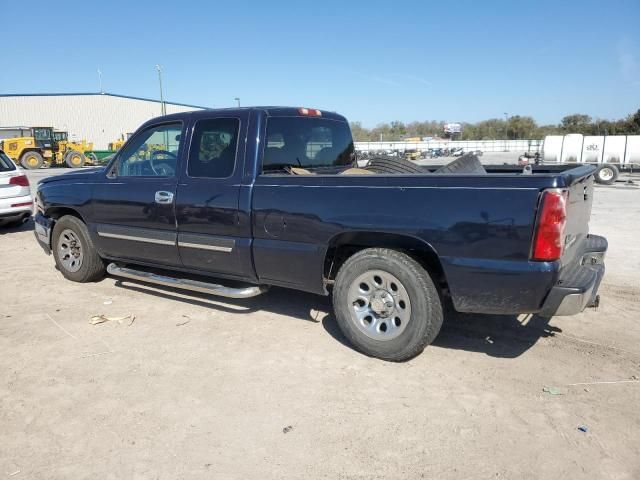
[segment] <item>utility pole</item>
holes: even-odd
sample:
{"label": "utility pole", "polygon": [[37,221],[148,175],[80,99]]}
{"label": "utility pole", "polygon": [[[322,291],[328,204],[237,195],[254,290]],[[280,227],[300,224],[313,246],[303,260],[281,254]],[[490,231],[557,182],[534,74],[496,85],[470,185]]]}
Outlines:
{"label": "utility pole", "polygon": [[158,74],[160,92],[161,112],[162,115],[166,115],[166,108],[163,96],[162,75],[162,69],[161,65],[157,64],[156,67]]}
{"label": "utility pole", "polygon": [[506,112],[504,112],[505,120],[505,139],[508,140],[508,113]]}
{"label": "utility pole", "polygon": [[237,103],[237,106],[239,109],[240,105],[240,99],[239,97],[235,97],[234,99]]}
{"label": "utility pole", "polygon": [[100,69],[98,69],[97,72],[99,77],[100,93],[103,94],[104,94],[102,78],[102,73]]}

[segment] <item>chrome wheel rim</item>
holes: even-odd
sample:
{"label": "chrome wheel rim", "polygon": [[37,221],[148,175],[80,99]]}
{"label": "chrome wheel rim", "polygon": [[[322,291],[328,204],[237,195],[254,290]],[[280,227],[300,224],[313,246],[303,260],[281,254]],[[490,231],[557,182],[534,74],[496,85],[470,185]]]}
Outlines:
{"label": "chrome wheel rim", "polygon": [[352,283],[349,289],[348,298],[350,314],[350,319],[357,328],[369,338],[381,341],[389,341],[399,336],[406,329],[411,317],[411,305],[407,290],[397,277],[387,272],[380,270],[370,270],[358,276]]}
{"label": "chrome wheel rim", "polygon": [[60,261],[63,267],[69,272],[76,272],[81,268],[83,259],[83,252],[82,245],[77,234],[73,231],[69,229],[65,229],[60,234],[57,247]]}
{"label": "chrome wheel rim", "polygon": [[604,180],[610,180],[612,177],[613,179],[613,170],[609,168],[602,168],[600,171],[600,178]]}

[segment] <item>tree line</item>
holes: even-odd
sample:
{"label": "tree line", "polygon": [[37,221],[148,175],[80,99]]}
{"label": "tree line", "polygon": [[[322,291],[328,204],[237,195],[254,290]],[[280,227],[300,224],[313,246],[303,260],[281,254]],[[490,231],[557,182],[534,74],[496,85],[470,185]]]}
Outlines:
{"label": "tree line", "polygon": [[[473,123],[462,123],[462,132],[455,135],[455,139],[464,140],[521,139],[541,139],[548,135],[562,135],[572,133],[579,133],[585,135],[631,135],[640,134],[640,108],[635,112],[622,119],[614,120],[595,119],[588,115],[582,114],[574,114],[563,117],[560,124],[538,125],[532,117],[516,115],[503,119],[495,118]],[[351,128],[353,136],[356,141],[401,141],[407,138],[418,137],[450,137],[444,133],[444,121],[417,121],[406,123],[399,121],[394,121],[390,123],[382,123],[371,129],[364,128],[360,122],[351,122]]]}

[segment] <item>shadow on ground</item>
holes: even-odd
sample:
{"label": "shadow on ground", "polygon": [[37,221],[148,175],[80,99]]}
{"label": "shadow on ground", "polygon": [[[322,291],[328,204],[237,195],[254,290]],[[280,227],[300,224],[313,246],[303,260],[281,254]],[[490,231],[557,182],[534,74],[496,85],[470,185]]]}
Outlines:
{"label": "shadow on ground", "polygon": [[[520,356],[535,344],[541,338],[551,336],[562,330],[549,325],[548,319],[535,315],[495,315],[461,314],[448,307],[443,327],[433,346],[442,348],[457,349],[481,353],[494,357],[513,358]],[[261,296],[248,299],[221,298],[195,292],[186,293],[182,290],[117,280],[116,286],[122,288],[203,307],[215,309],[230,313],[243,314],[259,311],[265,311],[321,324],[327,333],[347,348],[353,349],[340,330],[333,314],[330,297],[324,297],[317,295],[278,288],[273,288]]]}
{"label": "shadow on ground", "polygon": [[34,228],[34,224],[32,218],[28,218],[30,219],[24,223],[17,225],[13,225],[0,224],[0,235],[5,235],[33,230]]}

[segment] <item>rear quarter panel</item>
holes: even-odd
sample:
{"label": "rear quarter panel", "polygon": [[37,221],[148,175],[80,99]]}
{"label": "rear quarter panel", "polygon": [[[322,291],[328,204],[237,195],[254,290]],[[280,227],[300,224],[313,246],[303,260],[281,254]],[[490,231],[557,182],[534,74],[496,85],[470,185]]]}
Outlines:
{"label": "rear quarter panel", "polygon": [[497,175],[477,177],[419,175],[403,176],[328,176],[260,176],[255,182],[253,196],[254,234],[254,260],[257,273],[261,280],[319,293],[324,292],[323,277],[324,260],[328,245],[339,234],[352,231],[402,234],[418,239],[435,250],[440,259],[456,308],[461,311],[508,312],[536,311],[554,280],[558,268],[554,263],[532,262],[528,260],[540,187],[512,176]]}

